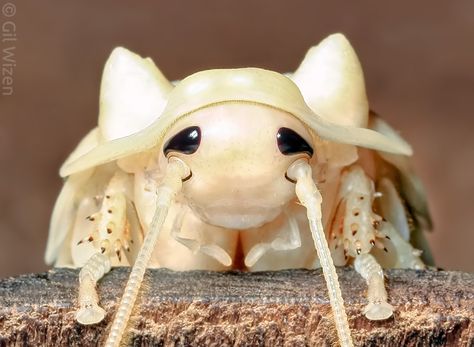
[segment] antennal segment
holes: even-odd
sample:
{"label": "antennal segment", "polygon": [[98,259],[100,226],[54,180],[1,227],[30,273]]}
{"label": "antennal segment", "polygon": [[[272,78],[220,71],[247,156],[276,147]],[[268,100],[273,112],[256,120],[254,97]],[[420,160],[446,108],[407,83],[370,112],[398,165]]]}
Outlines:
{"label": "antennal segment", "polygon": [[170,157],[165,176],[161,184],[157,190],[157,200],[155,213],[151,223],[150,229],[145,238],[131,272],[123,295],[110,330],[105,346],[108,347],[117,347],[119,346],[137,297],[145,272],[153,251],[161,229],[168,213],[169,208],[175,197],[182,187],[182,180],[190,175],[190,170],[184,162],[177,158]]}
{"label": "antennal segment", "polygon": [[321,220],[322,216],[321,207],[322,197],[316,185],[313,181],[311,167],[307,161],[303,159],[299,159],[290,166],[287,173],[288,178],[296,181],[296,194],[302,205],[306,207],[308,220],[315,246],[323,271],[324,276],[327,286],[331,305],[334,316],[336,328],[341,346],[345,347],[353,346],[347,316],[345,310],[338,279],[327,242],[325,236]]}

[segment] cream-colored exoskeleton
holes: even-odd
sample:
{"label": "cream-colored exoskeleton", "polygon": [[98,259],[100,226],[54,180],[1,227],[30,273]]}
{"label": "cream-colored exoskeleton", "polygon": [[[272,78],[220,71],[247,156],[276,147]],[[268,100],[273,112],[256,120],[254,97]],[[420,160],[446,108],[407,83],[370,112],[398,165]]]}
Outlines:
{"label": "cream-colored exoskeleton", "polygon": [[146,268],[165,267],[177,270],[205,269],[224,270],[240,267],[250,271],[322,267],[341,345],[350,346],[352,341],[334,265],[353,265],[368,283],[366,318],[373,320],[385,319],[393,315],[393,307],[388,303],[382,267],[424,268],[418,248],[426,249],[421,229],[430,223],[422,186],[409,165],[410,147],[389,125],[369,111],[362,70],[353,49],[342,34],[334,34],[311,49],[296,72],[287,75],[255,68],[202,71],[175,83],[169,83],[149,58],[144,59],[122,48],[115,49],[106,64],[102,80],[98,126],[84,138],[62,167],[60,173],[66,179],[53,213],[46,257],[47,262],[56,266],[81,267],[77,320],[83,324],[95,324],[105,317],[95,289],[97,281],[114,266],[134,265],[106,345],[116,346],[121,340]]}

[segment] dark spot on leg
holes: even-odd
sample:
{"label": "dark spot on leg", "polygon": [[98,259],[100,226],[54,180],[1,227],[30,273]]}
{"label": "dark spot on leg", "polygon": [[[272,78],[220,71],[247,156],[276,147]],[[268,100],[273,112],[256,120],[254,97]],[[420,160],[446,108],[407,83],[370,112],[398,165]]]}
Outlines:
{"label": "dark spot on leg", "polygon": [[352,232],[353,237],[357,232],[358,230],[358,226],[359,227],[357,223],[352,223],[350,227]]}

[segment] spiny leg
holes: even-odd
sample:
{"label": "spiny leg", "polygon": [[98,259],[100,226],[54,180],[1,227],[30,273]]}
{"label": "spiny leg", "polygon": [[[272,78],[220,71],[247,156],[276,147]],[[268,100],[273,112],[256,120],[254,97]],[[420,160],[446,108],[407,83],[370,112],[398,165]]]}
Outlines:
{"label": "spiny leg", "polygon": [[145,237],[144,241],[133,267],[123,295],[117,311],[114,318],[105,346],[110,347],[117,347],[119,346],[135,302],[148,264],[154,249],[155,245],[171,204],[174,199],[176,194],[181,190],[182,184],[182,180],[190,175],[190,171],[186,164],[177,158],[172,157],[169,160],[165,176],[157,191],[156,211],[153,218],[149,231]]}
{"label": "spiny leg", "polygon": [[[129,237],[128,227],[128,223],[126,219],[126,199],[124,193],[127,177],[127,175],[121,172],[117,172],[110,180],[105,190],[102,200],[100,211],[86,218],[95,225],[92,233],[79,241],[76,247],[84,247],[83,244],[90,243],[98,252],[93,254],[82,268],[79,275],[79,309],[76,314],[76,319],[79,323],[87,325],[99,323],[105,317],[105,312],[98,304],[99,299],[96,290],[97,282],[111,269],[111,258],[116,255],[121,262],[121,256],[120,249],[123,244],[128,245],[127,240],[120,240]],[[111,246],[112,242],[114,245],[113,250]]]}
{"label": "spiny leg", "polygon": [[332,230],[331,240],[335,250],[339,244],[344,248],[344,255],[347,262],[347,256],[355,258],[354,265],[357,272],[368,282],[368,304],[363,313],[371,320],[380,320],[389,318],[393,313],[393,307],[387,303],[387,295],[384,284],[383,270],[374,257],[369,254],[373,247],[381,248],[387,252],[384,241],[390,237],[380,230],[383,219],[372,211],[373,202],[377,195],[372,181],[359,166],[353,166],[343,173],[341,180],[341,186],[339,192],[340,206],[344,206],[342,214],[337,213],[333,225],[341,225],[339,230]]}
{"label": "spiny leg", "polygon": [[306,160],[301,159],[293,163],[288,170],[287,175],[289,178],[296,181],[296,193],[302,205],[306,206],[310,228],[326,282],[340,344],[344,347],[353,345],[347,317],[345,310],[337,275],[323,229],[321,219],[322,219],[321,208],[322,197],[320,193],[312,179],[311,167]]}
{"label": "spiny leg", "polygon": [[195,254],[200,252],[209,256],[213,258],[223,265],[226,266],[230,266],[232,263],[232,259],[228,253],[221,247],[215,244],[204,244],[196,239],[186,238],[179,236],[183,226],[183,222],[185,217],[188,210],[188,206],[182,206],[181,209],[176,216],[170,233],[175,240],[180,243],[186,247]]}
{"label": "spiny leg", "polygon": [[344,252],[345,264],[349,257],[355,257],[361,254],[369,253],[374,246],[384,249],[384,240],[387,236],[378,230],[383,219],[372,211],[373,200],[378,196],[375,192],[373,183],[360,167],[353,166],[344,172],[341,178],[341,184],[338,194],[338,208],[335,215],[330,232],[330,245],[333,252],[343,248]]}
{"label": "spiny leg", "polygon": [[[127,219],[127,209],[130,204],[127,200],[125,193],[125,188],[128,175],[122,172],[117,172],[113,176],[108,185],[102,198],[102,204],[99,211],[87,217],[89,221],[95,223],[96,227],[95,232],[86,239],[89,241],[94,241],[102,253],[111,257],[116,256],[119,262],[122,263],[122,249],[129,250],[130,232],[129,227],[129,223]],[[86,241],[82,239],[79,243]]]}

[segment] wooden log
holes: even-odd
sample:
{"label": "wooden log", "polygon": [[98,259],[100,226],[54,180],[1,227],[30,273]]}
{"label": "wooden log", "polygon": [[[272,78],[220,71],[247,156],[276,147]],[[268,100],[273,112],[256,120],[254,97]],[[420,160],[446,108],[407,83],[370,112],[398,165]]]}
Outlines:
{"label": "wooden log", "polygon": [[[308,346],[338,345],[324,280],[320,270],[293,270],[274,272],[248,273],[235,272],[221,273],[200,271],[186,272],[175,272],[164,269],[154,269],[147,272],[145,284],[128,330],[127,343],[134,346],[198,346]],[[338,270],[355,346],[474,346],[474,275],[460,272],[398,270],[386,270],[389,299],[396,309],[394,318],[377,322],[367,320],[361,312],[366,303],[365,297],[366,285],[357,273],[349,268],[342,268]],[[118,301],[123,291],[129,272],[129,268],[115,268],[100,282],[99,289],[101,304],[108,312],[105,321],[93,326],[82,326],[74,321],[79,270],[55,269],[46,273],[26,275],[0,280],[0,346],[101,346],[106,336]]]}

